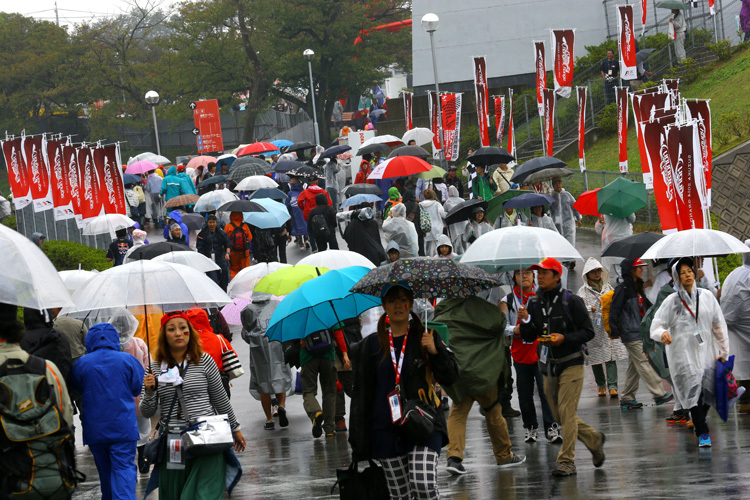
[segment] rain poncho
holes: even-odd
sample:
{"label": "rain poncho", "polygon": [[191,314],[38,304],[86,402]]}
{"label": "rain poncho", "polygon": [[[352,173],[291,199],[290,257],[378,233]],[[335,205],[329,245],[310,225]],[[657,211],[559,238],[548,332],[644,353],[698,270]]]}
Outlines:
{"label": "rain poncho", "polygon": [[383,217],[387,218],[392,207],[393,206],[401,202],[401,194],[397,187],[390,187],[387,192],[388,196],[388,200],[385,203],[385,207],[383,213]]}
{"label": "rain poncho", "polygon": [[168,171],[162,182],[161,189],[161,193],[167,202],[171,199],[182,194],[187,194],[189,193],[183,192],[182,181],[177,174],[177,170],[175,166],[171,166]]}
{"label": "rain poncho", "polygon": [[339,191],[337,175],[341,169],[335,161],[328,161],[323,168],[325,176],[325,189],[329,196],[332,202],[332,206],[337,209],[338,205],[338,195]]}
{"label": "rain poncho", "polygon": [[400,256],[400,248],[397,242],[395,241],[390,241],[387,245],[385,250],[386,252],[386,257],[380,264],[381,266],[390,264],[392,262],[388,253],[389,252],[393,250],[399,252],[399,258]]}
{"label": "rain poncho", "polygon": [[[680,281],[679,274],[680,261],[672,267],[672,274],[677,292],[667,297],[654,316],[650,329],[651,337],[654,341],[661,342],[662,334],[668,331],[673,342],[665,347],[675,397],[682,407],[686,409],[696,407],[702,394],[704,404],[714,405],[715,401],[714,395],[716,358],[721,357],[727,359],[729,352],[726,323],[718,303],[712,293],[695,285],[689,295]],[[695,337],[699,332],[702,343]],[[693,315],[697,315],[697,322]]]}
{"label": "rain poncho", "polygon": [[285,203],[292,216],[291,218],[292,230],[291,232],[292,236],[307,236],[308,232],[302,208],[298,204],[298,196],[303,192],[303,187],[301,183],[290,183],[288,197]]}
{"label": "rain poncho", "polygon": [[193,181],[186,172],[181,172],[176,175],[180,181],[181,185],[182,194],[197,194],[197,190]]}
{"label": "rain poncho", "polygon": [[[453,258],[457,255],[453,251],[453,246],[448,236],[442,233],[438,238],[436,243],[437,257],[440,258]],[[445,256],[440,254],[439,249],[442,246],[446,246],[450,247],[449,255]]]}
{"label": "rain poncho", "polygon": [[[455,252],[461,254],[465,251],[465,244],[463,237],[468,221],[461,221],[448,226],[448,230],[453,246]],[[451,185],[448,189],[449,197],[443,204],[444,210],[447,213],[465,200],[460,197],[457,187]]]}
{"label": "rain poncho", "polygon": [[[186,244],[189,244],[189,231],[186,225],[182,221],[182,213],[178,210],[174,210],[168,214],[167,218],[173,220],[181,227],[182,233],[186,240]],[[170,240],[170,229],[169,225],[166,225],[163,231],[163,235],[166,240]]]}
{"label": "rain poncho", "polygon": [[[636,219],[635,214],[631,214],[625,219],[618,218],[605,214],[603,217],[605,221],[603,225],[598,219],[595,225],[596,232],[601,235],[602,248],[603,252],[612,242],[621,240],[633,234],[632,228],[632,224]],[[602,257],[602,264],[611,270],[614,265],[618,275],[621,274],[619,267],[620,262],[624,259],[621,257]]]}
{"label": "rain poncho", "polygon": [[387,241],[395,241],[399,244],[401,258],[414,257],[418,256],[418,236],[413,223],[405,219],[406,212],[406,208],[404,204],[400,203],[392,207],[388,218],[383,223],[382,229]]}
{"label": "rain poncho", "polygon": [[366,208],[355,212],[346,228],[343,236],[350,251],[354,251],[362,255],[371,261],[376,267],[385,257],[385,251],[382,246],[380,230],[378,223],[373,220],[372,208]]}
{"label": "rain poncho", "polygon": [[559,233],[565,237],[575,247],[576,227],[576,221],[581,220],[581,215],[572,207],[576,200],[571,194],[564,189],[559,192],[553,190],[551,196],[556,199],[550,206],[550,210],[551,216]]}
{"label": "rain poncho", "polygon": [[481,222],[476,222],[476,211],[471,216],[465,229],[463,238],[467,245],[467,248],[477,239],[481,236],[493,230],[492,225],[487,220],[485,216]]}
{"label": "rain poncho", "polygon": [[[745,253],[743,257],[743,265],[732,271],[725,280],[722,291],[721,300],[721,308],[727,324],[728,334],[731,339],[736,355],[733,373],[738,380],[750,380],[750,305],[750,257],[750,253]],[[750,240],[746,240],[745,244],[750,246]]]}
{"label": "rain poncho", "polygon": [[524,226],[528,225],[528,218],[522,211],[514,209],[512,213],[509,216],[504,210],[496,219],[494,225],[493,224],[494,229],[497,229],[519,225],[519,221]]}
{"label": "rain poncho", "polygon": [[443,232],[444,224],[443,220],[446,214],[442,205],[436,200],[427,200],[420,202],[421,208],[427,212],[431,220],[431,231],[425,234],[425,241],[436,241]]}
{"label": "rain poncho", "polygon": [[558,232],[556,227],[553,221],[549,215],[543,213],[543,216],[539,217],[533,214],[531,216],[530,226],[543,228]]}

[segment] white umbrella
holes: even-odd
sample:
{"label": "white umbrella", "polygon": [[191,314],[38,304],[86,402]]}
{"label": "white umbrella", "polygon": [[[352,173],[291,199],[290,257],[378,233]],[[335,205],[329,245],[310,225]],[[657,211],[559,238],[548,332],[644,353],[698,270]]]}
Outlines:
{"label": "white umbrella", "polygon": [[408,131],[403,135],[402,140],[404,144],[408,144],[411,139],[415,141],[417,146],[429,143],[433,140],[434,134],[430,129],[422,127],[417,127]]}
{"label": "white umbrella", "polygon": [[40,248],[18,232],[0,224],[0,252],[6,265],[0,267],[0,302],[25,307],[33,308],[38,310],[72,305],[71,297],[56,269]]}
{"label": "white umbrella", "polygon": [[355,252],[342,250],[327,250],[325,251],[310,255],[300,260],[297,264],[305,264],[317,267],[324,267],[331,270],[354,266],[362,266],[373,270],[375,267],[371,261],[360,254]]}
{"label": "white umbrella", "polygon": [[128,166],[138,161],[149,161],[161,165],[171,163],[169,159],[163,156],[153,153],[149,152],[145,152],[130,158],[127,162]]}
{"label": "white umbrella", "polygon": [[253,191],[264,188],[274,188],[278,187],[278,183],[268,177],[260,175],[256,175],[254,176],[250,176],[243,179],[238,183],[234,189],[234,191]]}
{"label": "white umbrella", "polygon": [[750,249],[743,242],[731,235],[722,231],[706,229],[691,229],[668,234],[655,243],[642,255],[640,259],[666,259],[676,257],[709,257],[750,252]]}
{"label": "white umbrella", "polygon": [[131,227],[136,223],[130,218],[121,214],[105,214],[90,219],[86,224],[83,230],[82,234],[87,235],[110,234],[114,239],[116,230],[125,229]]}
{"label": "white umbrella", "polygon": [[462,263],[480,266],[488,270],[505,271],[520,269],[538,263],[545,257],[551,257],[561,261],[569,261],[583,258],[578,251],[559,233],[543,228],[524,226],[513,226],[492,231],[481,236],[475,240],[461,258]]}
{"label": "white umbrella", "polygon": [[290,267],[290,264],[284,264],[275,262],[269,263],[259,263],[246,268],[237,273],[228,285],[227,294],[234,299],[241,299],[250,300],[252,296],[252,291],[260,280],[267,275],[272,273],[281,268],[286,267]]}
{"label": "white umbrella", "polygon": [[373,137],[364,142],[360,147],[361,148],[373,144],[384,144],[390,147],[403,144],[402,139],[392,135],[387,134]]}
{"label": "white umbrella", "polygon": [[162,261],[185,265],[201,272],[217,271],[221,269],[216,263],[202,254],[191,251],[185,251],[181,252],[169,252],[153,258],[152,261]]}
{"label": "white umbrella", "polygon": [[69,270],[59,271],[58,273],[68,291],[73,294],[85,283],[99,272],[98,270],[90,271],[80,269],[76,270]]}
{"label": "white umbrella", "polygon": [[215,211],[222,205],[230,201],[238,200],[238,197],[228,189],[221,189],[219,190],[212,191],[201,196],[196,203],[193,210],[198,213]]}

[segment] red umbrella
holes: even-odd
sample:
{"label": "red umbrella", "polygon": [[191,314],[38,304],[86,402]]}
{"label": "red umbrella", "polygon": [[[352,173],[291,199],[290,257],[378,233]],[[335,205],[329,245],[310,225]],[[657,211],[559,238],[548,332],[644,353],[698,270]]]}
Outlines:
{"label": "red umbrella", "polygon": [[584,215],[599,216],[598,207],[597,192],[602,188],[596,188],[596,189],[585,192],[581,194],[573,205],[573,206],[580,214]]}
{"label": "red umbrella", "polygon": [[237,152],[237,157],[255,154],[259,154],[269,152],[279,151],[279,148],[275,145],[271,143],[267,142],[257,142],[244,147]]}
{"label": "red umbrella", "polygon": [[421,158],[410,156],[398,156],[384,161],[377,166],[368,177],[369,180],[389,178],[402,177],[429,171],[434,167]]}

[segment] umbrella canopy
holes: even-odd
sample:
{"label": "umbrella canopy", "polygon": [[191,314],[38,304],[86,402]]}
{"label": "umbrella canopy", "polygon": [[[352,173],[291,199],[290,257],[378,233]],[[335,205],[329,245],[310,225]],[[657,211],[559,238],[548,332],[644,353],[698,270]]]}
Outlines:
{"label": "umbrella canopy", "polygon": [[620,240],[612,242],[605,250],[601,256],[622,257],[628,259],[634,259],[639,258],[652,246],[665,236],[662,234],[648,232],[644,232],[629,236]]}
{"label": "umbrella canopy", "polygon": [[243,165],[253,164],[257,164],[263,166],[267,166],[270,164],[263,159],[253,156],[243,156],[245,157],[237,158],[233,163],[231,167],[236,168]]}
{"label": "umbrella canopy", "polygon": [[228,189],[221,189],[219,190],[215,190],[200,196],[193,209],[196,212],[202,213],[216,211],[218,207],[230,201],[238,200],[238,197]]}
{"label": "umbrella canopy", "polygon": [[314,167],[306,165],[287,172],[287,176],[298,177],[316,177],[323,180],[324,176],[323,173],[318,169]]}
{"label": "umbrella canopy", "polygon": [[282,202],[283,203],[289,196],[278,188],[262,188],[255,191],[250,197],[251,200],[264,199],[270,199]]}
{"label": "umbrella canopy", "polygon": [[368,184],[363,183],[359,184],[354,184],[346,186],[341,192],[346,196],[354,196],[360,194],[367,194],[382,195],[383,193],[382,189],[378,186],[373,184]]}
{"label": "umbrella canopy", "polygon": [[192,252],[192,249],[185,245],[166,241],[155,243],[139,246],[132,251],[128,257],[128,261],[149,260],[166,253],[173,252]]}
{"label": "umbrella canopy", "polygon": [[573,208],[577,210],[580,214],[584,215],[599,216],[598,207],[597,192],[602,188],[597,188],[592,190],[586,191],[581,194],[573,205]]}
{"label": "umbrella canopy", "polygon": [[411,140],[415,140],[416,146],[420,146],[429,143],[433,140],[434,134],[430,129],[422,127],[416,127],[406,132],[402,137],[402,142],[407,145]]}
{"label": "umbrella canopy", "polygon": [[382,144],[391,147],[401,145],[405,144],[404,143],[401,138],[391,135],[386,134],[373,137],[364,142],[361,147],[365,147],[372,144]]}
{"label": "umbrella canopy", "polygon": [[244,221],[251,225],[262,229],[277,228],[282,226],[291,216],[286,206],[282,203],[266,198],[254,199],[257,204],[264,208],[267,212],[253,212],[244,214]]}
{"label": "umbrella canopy", "polygon": [[225,306],[220,310],[221,314],[228,325],[233,325],[242,326],[241,313],[252,301],[238,298],[235,298],[231,303]]}
{"label": "umbrella canopy", "polygon": [[191,252],[171,252],[160,255],[151,260],[155,262],[158,261],[169,262],[177,264],[181,264],[187,266],[204,273],[212,271],[217,271],[221,269],[216,263],[209,258],[197,252]]}
{"label": "umbrella canopy", "polygon": [[252,296],[253,290],[262,278],[282,268],[291,267],[291,265],[274,262],[268,263],[263,262],[250,266],[238,272],[228,285],[227,292],[230,297],[234,299],[241,298],[239,299],[251,300]]}
{"label": "umbrella canopy", "polygon": [[413,146],[405,146],[394,149],[389,155],[388,159],[401,156],[412,156],[420,158],[427,158],[431,155],[428,151],[421,147],[412,145]]}
{"label": "umbrella canopy", "polygon": [[372,111],[371,110],[370,115],[372,117],[378,117],[386,113],[386,110],[382,109],[376,109]]}
{"label": "umbrella canopy", "polygon": [[510,189],[503,192],[502,194],[495,196],[487,202],[486,218],[490,221],[495,221],[496,218],[503,213],[504,209],[503,204],[507,201],[515,197],[529,193],[529,191],[517,190]]}
{"label": "umbrella canopy", "polygon": [[743,242],[731,235],[722,231],[706,229],[689,229],[668,234],[653,245],[642,255],[640,259],[666,259],[676,257],[713,257],[750,252],[750,249]]}
{"label": "umbrella canopy", "polygon": [[526,162],[516,169],[513,176],[511,177],[511,181],[520,184],[527,182],[526,178],[530,175],[546,169],[555,168],[561,168],[566,166],[566,163],[551,156],[540,156],[532,159]]}
{"label": "umbrella canopy", "polygon": [[652,48],[646,48],[639,50],[636,54],[636,63],[639,64],[643,63],[656,49]]}
{"label": "umbrella canopy", "polygon": [[58,273],[69,293],[72,294],[76,292],[80,287],[99,272],[98,270],[90,271],[79,269],[77,270],[69,270],[59,271]]}
{"label": "umbrella canopy", "polygon": [[384,151],[389,147],[384,144],[369,144],[369,145],[358,148],[357,155],[362,157],[363,155],[376,153]]}
{"label": "umbrella canopy", "polygon": [[145,160],[141,160],[133,163],[129,165],[125,171],[126,175],[127,174],[137,175],[146,173],[150,171],[155,170],[160,166],[153,162]]}
{"label": "umbrella canopy", "polygon": [[278,183],[268,177],[261,175],[253,175],[255,176],[250,176],[243,179],[235,186],[234,191],[253,191],[264,188],[274,188],[278,187]]}
{"label": "umbrella canopy", "polygon": [[380,297],[384,286],[400,282],[408,283],[413,292],[415,297],[428,299],[441,298],[464,298],[472,296],[484,290],[496,287],[501,285],[497,278],[476,267],[456,262],[450,259],[442,259],[422,257],[414,258],[400,259],[393,263],[373,269],[354,286],[350,291]]}
{"label": "umbrella canopy", "polygon": [[145,181],[144,180],[143,178],[136,175],[126,173],[123,177],[123,183],[124,185],[133,184],[137,184]]}
{"label": "umbrella canopy", "polygon": [[275,153],[279,152],[279,148],[275,145],[271,143],[265,142],[257,142],[241,148],[237,152],[238,157],[255,154],[266,154]]}
{"label": "umbrella canopy", "polygon": [[270,143],[274,145],[278,148],[284,148],[293,145],[293,142],[289,140],[281,139],[277,139],[279,140],[270,141]]}
{"label": "umbrella canopy", "polygon": [[468,220],[472,214],[475,207],[480,206],[486,210],[488,205],[486,201],[478,199],[472,199],[461,202],[448,212],[445,221],[447,225]]}
{"label": "umbrella canopy", "polygon": [[625,218],[641,208],[647,206],[648,201],[648,196],[645,184],[630,180],[624,177],[618,177],[612,182],[603,187],[597,194],[597,206],[598,210],[601,214],[605,214],[620,218]]}
{"label": "umbrella canopy", "polygon": [[200,198],[200,196],[193,194],[186,194],[184,195],[180,195],[172,198],[165,204],[165,208],[170,208],[191,205],[195,204]]}
{"label": "umbrella canopy", "polygon": [[402,177],[429,171],[434,167],[420,158],[409,156],[401,156],[388,159],[381,163],[368,175],[367,179],[378,179]]}
{"label": "umbrella canopy", "polygon": [[202,181],[198,186],[198,188],[207,188],[207,187],[227,182],[228,175],[216,175]]}
{"label": "umbrella canopy", "polygon": [[427,172],[422,172],[416,175],[416,177],[425,180],[436,178],[443,178],[447,172],[442,168],[437,166],[433,166],[431,170]]}
{"label": "umbrella canopy", "polygon": [[466,159],[475,165],[484,166],[499,164],[504,164],[515,161],[515,157],[504,149],[497,147],[480,147]]}
{"label": "umbrella canopy", "polygon": [[328,272],[327,268],[318,267],[298,264],[298,265],[282,268],[275,271],[262,278],[257,284],[252,292],[260,292],[278,296],[287,295],[309,280]]}
{"label": "umbrella canopy", "polygon": [[346,199],[340,206],[345,207],[356,206],[362,203],[374,203],[382,201],[382,197],[377,195],[371,194],[358,194]]}
{"label": "umbrella canopy", "polygon": [[171,163],[169,159],[163,156],[154,153],[148,152],[144,152],[128,159],[127,164],[129,166],[136,162],[141,161],[148,161],[160,165]]}
{"label": "umbrella canopy", "polygon": [[274,172],[281,173],[286,173],[290,171],[290,170],[294,170],[303,167],[304,163],[297,161],[289,160],[285,160],[277,163],[272,167]]}
{"label": "umbrella canopy", "polygon": [[318,160],[322,160],[328,158],[334,158],[340,154],[341,154],[352,149],[349,145],[337,145],[329,148],[324,151],[319,156]]}
{"label": "umbrella canopy", "polygon": [[315,144],[306,141],[304,142],[296,143],[288,147],[286,151],[287,153],[296,152],[299,159],[304,159],[304,151],[308,149],[315,148]]}
{"label": "umbrella canopy", "polygon": [[201,155],[202,156],[197,156],[190,159],[187,164],[185,168],[191,168],[196,169],[201,166],[207,167],[209,163],[217,163],[217,158],[213,156]]}
{"label": "umbrella canopy", "polygon": [[216,210],[226,212],[264,212],[267,210],[256,201],[244,200],[236,200],[228,202],[221,206]]}
{"label": "umbrella canopy", "polygon": [[187,213],[182,215],[182,222],[186,225],[189,230],[202,230],[206,222],[205,218],[199,213]]}
{"label": "umbrella canopy", "polygon": [[349,289],[353,286],[370,270],[366,267],[355,266],[330,271],[303,284],[284,298],[274,312],[269,322],[265,333],[271,341],[285,341],[303,338],[311,333],[329,328],[346,319],[356,318],[364,311],[382,305],[379,297],[350,292]]}
{"label": "umbrella canopy", "polygon": [[665,0],[660,2],[656,3],[656,8],[675,9],[684,10],[688,8],[687,4],[686,4],[680,0]]}
{"label": "umbrella canopy", "polygon": [[525,194],[515,197],[502,204],[506,208],[526,208],[543,205],[549,205],[555,201],[553,197],[551,196],[539,193],[525,193]]}
{"label": "umbrella canopy", "polygon": [[370,260],[358,253],[344,250],[326,250],[306,257],[299,261],[298,264],[304,264],[319,267],[327,268],[331,270],[344,268],[352,266],[358,266],[372,269],[375,267]]}
{"label": "umbrella canopy", "polygon": [[246,163],[239,165],[235,164],[232,169],[227,179],[238,182],[248,177],[255,176],[263,176],[272,172],[272,168],[267,162],[258,163],[252,162],[254,163]]}
{"label": "umbrella canopy", "polygon": [[543,258],[550,257],[563,261],[570,261],[582,258],[578,251],[559,233],[544,228],[524,226],[512,226],[488,232],[476,239],[460,259],[462,263],[473,264],[492,271],[505,271],[526,268],[533,264],[539,263]]}
{"label": "umbrella canopy", "polygon": [[556,178],[561,178],[568,177],[574,174],[576,171],[563,167],[558,168],[551,168],[529,174],[524,181],[525,184],[533,184],[552,180]]}
{"label": "umbrella canopy", "polygon": [[39,247],[18,232],[0,224],[0,253],[9,265],[0,266],[0,303],[9,304],[37,309],[45,309],[72,305],[71,298],[65,285],[51,262]]}
{"label": "umbrella canopy", "polygon": [[84,228],[82,234],[87,235],[110,234],[114,239],[115,231],[131,227],[136,223],[130,218],[121,214],[105,214],[89,219]]}

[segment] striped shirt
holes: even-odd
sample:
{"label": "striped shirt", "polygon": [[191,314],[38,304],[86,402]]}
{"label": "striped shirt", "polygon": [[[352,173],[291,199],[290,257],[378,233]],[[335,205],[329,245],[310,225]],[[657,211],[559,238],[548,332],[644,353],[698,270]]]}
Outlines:
{"label": "striped shirt", "polygon": [[[220,373],[214,361],[208,354],[204,353],[201,357],[199,364],[189,363],[183,375],[183,397],[191,420],[203,416],[222,414],[228,415],[232,430],[235,431],[240,429],[229,400],[221,381]],[[146,390],[144,384],[140,405],[140,409],[143,416],[150,417],[154,415],[159,407],[161,421],[183,419],[181,412],[178,416],[179,400],[175,403],[172,413],[168,415],[173,400],[176,396],[175,390],[172,385],[163,385],[159,386],[157,381],[157,390],[150,394]],[[159,363],[154,361],[151,365],[151,372],[155,374],[160,373],[161,368]]]}

